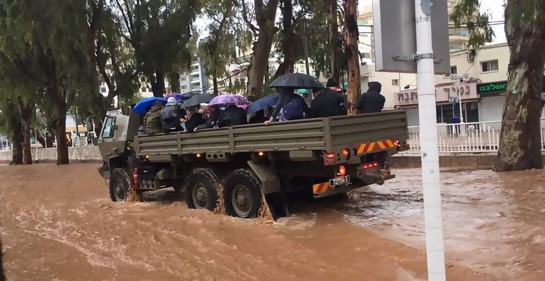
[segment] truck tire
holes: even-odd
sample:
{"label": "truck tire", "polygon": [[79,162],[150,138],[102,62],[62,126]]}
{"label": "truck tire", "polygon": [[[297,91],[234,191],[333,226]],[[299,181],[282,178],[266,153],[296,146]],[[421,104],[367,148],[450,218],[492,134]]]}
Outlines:
{"label": "truck tire", "polygon": [[212,170],[203,168],[195,168],[188,176],[185,182],[186,183],[185,192],[185,199],[187,206],[191,209],[206,209],[212,211],[216,208],[217,202],[217,186],[219,183],[216,176]]}
{"label": "truck tire", "polygon": [[124,201],[127,199],[130,186],[130,179],[129,175],[125,170],[120,168],[117,168],[112,171],[110,179],[109,191],[111,200],[115,202],[119,202]]}
{"label": "truck tire", "polygon": [[262,202],[262,196],[260,188],[260,182],[251,171],[244,169],[234,170],[230,175],[228,175],[224,182],[224,201],[227,214],[241,218],[254,218],[258,217]]}

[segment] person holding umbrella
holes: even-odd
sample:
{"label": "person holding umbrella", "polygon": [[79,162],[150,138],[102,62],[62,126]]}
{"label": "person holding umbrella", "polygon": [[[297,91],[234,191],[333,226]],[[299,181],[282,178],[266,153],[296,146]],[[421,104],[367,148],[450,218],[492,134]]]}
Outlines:
{"label": "person holding umbrella", "polygon": [[315,77],[300,73],[289,73],[278,77],[268,86],[276,89],[279,96],[275,109],[268,120],[264,122],[264,125],[270,125],[278,116],[281,113],[280,121],[287,121],[305,118],[305,113],[308,114],[308,106],[303,97],[295,93],[295,89],[304,89],[323,88],[323,86]]}

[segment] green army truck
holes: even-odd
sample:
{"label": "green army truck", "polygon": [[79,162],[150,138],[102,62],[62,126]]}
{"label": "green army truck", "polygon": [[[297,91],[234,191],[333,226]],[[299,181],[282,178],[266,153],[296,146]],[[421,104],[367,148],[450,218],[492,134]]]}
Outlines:
{"label": "green army truck", "polygon": [[98,144],[104,164],[99,169],[101,176],[108,180],[110,197],[114,201],[126,200],[130,190],[138,198],[144,192],[171,187],[184,196],[188,208],[206,209],[224,212],[229,215],[244,218],[253,218],[265,212],[271,212],[274,217],[286,216],[290,213],[287,207],[292,194],[301,192],[319,198],[344,193],[356,188],[374,184],[381,184],[395,176],[390,173],[388,162],[391,156],[399,151],[408,149],[407,141],[408,137],[406,112],[397,110],[371,114],[308,119],[274,123],[270,126],[254,124],[204,130],[194,133],[174,132],[149,136],[137,132],[142,122],[142,116],[130,111],[115,110],[107,113]]}

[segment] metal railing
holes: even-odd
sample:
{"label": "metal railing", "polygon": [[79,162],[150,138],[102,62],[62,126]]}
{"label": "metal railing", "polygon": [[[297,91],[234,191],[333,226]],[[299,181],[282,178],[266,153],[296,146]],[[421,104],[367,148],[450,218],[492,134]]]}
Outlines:
{"label": "metal railing", "polygon": [[[438,133],[439,151],[441,153],[484,153],[497,152],[499,146],[499,142],[501,126],[501,121],[494,121],[490,122],[478,122],[458,124],[437,124]],[[420,153],[420,132],[418,126],[408,126],[409,138],[408,142],[410,149],[403,153]],[[545,152],[545,118],[541,123],[541,147]]]}

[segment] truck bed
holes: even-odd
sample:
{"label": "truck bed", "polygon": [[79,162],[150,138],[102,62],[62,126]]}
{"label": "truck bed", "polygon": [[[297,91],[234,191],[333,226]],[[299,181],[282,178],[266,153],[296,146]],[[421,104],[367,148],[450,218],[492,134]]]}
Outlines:
{"label": "truck bed", "polygon": [[136,135],[132,144],[138,156],[166,155],[178,155],[202,153],[220,153],[284,151],[304,150],[317,151],[337,151],[349,147],[357,147],[362,144],[386,140],[398,140],[402,143],[406,142],[408,135],[406,115],[405,111],[397,110],[371,114],[328,117],[330,118],[316,118],[274,123],[270,126],[265,126],[261,124],[251,124],[232,127],[203,130],[196,133],[189,133],[175,132],[150,136],[144,135]]}

